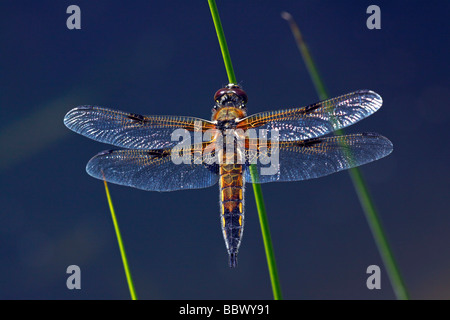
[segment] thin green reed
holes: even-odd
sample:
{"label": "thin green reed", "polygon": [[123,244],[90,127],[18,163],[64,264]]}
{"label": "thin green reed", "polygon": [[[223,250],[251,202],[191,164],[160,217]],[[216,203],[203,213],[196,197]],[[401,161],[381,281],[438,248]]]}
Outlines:
{"label": "thin green reed", "polygon": [[[397,299],[404,300],[408,300],[409,296],[395,259],[384,230],[373,200],[371,196],[360,169],[356,167],[349,170],[350,175],[355,189],[369,225],[386,269]],[[288,12],[283,12],[282,16],[289,24],[298,47],[317,92],[320,100],[328,99],[328,95],[323,82],[320,77],[319,73],[310,53],[308,48],[296,23],[292,16]],[[335,133],[338,135],[342,135],[344,131],[338,129]]]}
{"label": "thin green reed", "polygon": [[132,300],[137,300],[137,296],[129,267],[127,258],[120,231],[114,208],[107,183],[105,179],[104,180],[105,190],[109,206],[111,214],[116,235],[123,264],[127,282],[129,288],[130,294]]}
{"label": "thin green reed", "polygon": [[[255,166],[251,165],[250,170],[258,213],[268,266],[271,282],[273,294],[275,300],[282,300],[281,288],[278,276],[273,246],[272,244],[269,227],[262,191],[260,184],[256,183],[258,180],[258,174]],[[228,77],[230,83],[236,84],[236,79],[227,45],[218,10],[214,0],[208,0],[209,5],[221,50]]]}

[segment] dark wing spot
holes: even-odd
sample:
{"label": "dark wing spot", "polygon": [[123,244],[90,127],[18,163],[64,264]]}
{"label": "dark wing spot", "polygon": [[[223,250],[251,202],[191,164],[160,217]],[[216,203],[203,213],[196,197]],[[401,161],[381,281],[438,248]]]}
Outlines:
{"label": "dark wing spot", "polygon": [[145,117],[141,115],[137,114],[130,113],[127,117],[132,120],[141,122],[145,122]]}
{"label": "dark wing spot", "polygon": [[149,155],[156,158],[163,158],[170,155],[170,154],[169,150],[163,149],[157,149],[153,150],[148,150],[147,153]]}
{"label": "dark wing spot", "polygon": [[304,107],[303,113],[308,113],[313,111],[321,107],[322,107],[322,103],[320,102],[318,103],[317,103]]}
{"label": "dark wing spot", "polygon": [[300,147],[309,147],[320,143],[324,140],[319,138],[317,139],[312,139],[299,141],[295,144]]}

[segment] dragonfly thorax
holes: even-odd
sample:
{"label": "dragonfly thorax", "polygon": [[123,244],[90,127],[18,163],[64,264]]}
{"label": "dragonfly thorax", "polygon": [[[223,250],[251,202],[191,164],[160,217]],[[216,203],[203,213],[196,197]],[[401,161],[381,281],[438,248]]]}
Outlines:
{"label": "dragonfly thorax", "polygon": [[214,120],[224,125],[228,125],[232,123],[235,123],[235,120],[238,119],[242,118],[246,116],[246,110],[233,107],[222,107],[217,109],[216,110],[215,108],[212,116],[212,120]]}

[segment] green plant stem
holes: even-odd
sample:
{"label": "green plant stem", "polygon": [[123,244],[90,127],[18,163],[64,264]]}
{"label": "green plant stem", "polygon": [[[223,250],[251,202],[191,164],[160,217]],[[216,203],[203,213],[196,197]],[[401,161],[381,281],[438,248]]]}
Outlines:
{"label": "green plant stem", "polygon": [[375,208],[375,205],[370,195],[370,193],[361,172],[358,168],[352,168],[349,172],[358,195],[361,204],[365,213],[365,215],[383,261],[397,299],[402,300],[409,300],[409,295],[394,256],[378,214]]}
{"label": "green plant stem", "polygon": [[104,180],[105,189],[112,218],[115,231],[119,247],[124,268],[129,289],[132,300],[137,300],[137,294],[136,294],[131,274],[129,267],[127,258],[120,231],[113,204],[111,198],[106,180]]}
{"label": "green plant stem", "polygon": [[214,0],[208,0],[208,2],[212,16],[215,28],[223,58],[225,66],[229,81],[229,83],[233,83],[236,84],[236,79],[229,52],[224,32],[222,26],[217,6]]}
{"label": "green plant stem", "polygon": [[[265,250],[271,282],[273,295],[275,300],[282,300],[282,296],[280,282],[278,278],[278,273],[276,265],[276,261],[270,233],[270,230],[266,212],[265,205],[263,198],[261,186],[257,183],[253,183],[253,189],[258,212],[261,229]],[[253,182],[258,181],[258,175],[257,168],[253,165],[251,165],[250,168],[251,177]]]}
{"label": "green plant stem", "polygon": [[[260,223],[261,229],[266,255],[274,299],[277,300],[282,300],[281,288],[277,270],[275,257],[270,234],[270,230],[267,217],[262,191],[260,184],[254,182],[258,182],[258,174],[255,166],[251,164],[250,169],[255,197]],[[228,77],[230,83],[236,84],[236,79],[233,68],[225,37],[217,7],[214,0],[208,0],[208,2],[219,42],[224,62]]]}
{"label": "green plant stem", "polygon": [[[386,269],[397,299],[405,300],[410,298],[394,257],[385,232],[373,201],[360,169],[356,167],[349,170],[352,181],[365,215],[381,256]],[[320,100],[328,99],[328,95],[311,55],[298,27],[292,16],[288,12],[283,12],[282,16],[289,24],[308,71],[318,94]],[[342,135],[344,130],[337,130],[336,135]]]}

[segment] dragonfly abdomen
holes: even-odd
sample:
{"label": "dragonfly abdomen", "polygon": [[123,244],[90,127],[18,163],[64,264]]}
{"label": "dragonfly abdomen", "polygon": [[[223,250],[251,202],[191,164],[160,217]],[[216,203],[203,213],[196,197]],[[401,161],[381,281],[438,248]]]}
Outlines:
{"label": "dragonfly abdomen", "polygon": [[221,222],[223,234],[229,256],[229,263],[230,267],[237,267],[237,255],[242,237],[244,225],[244,185],[243,166],[235,164],[226,164],[220,166],[220,184],[219,182],[220,192]]}

